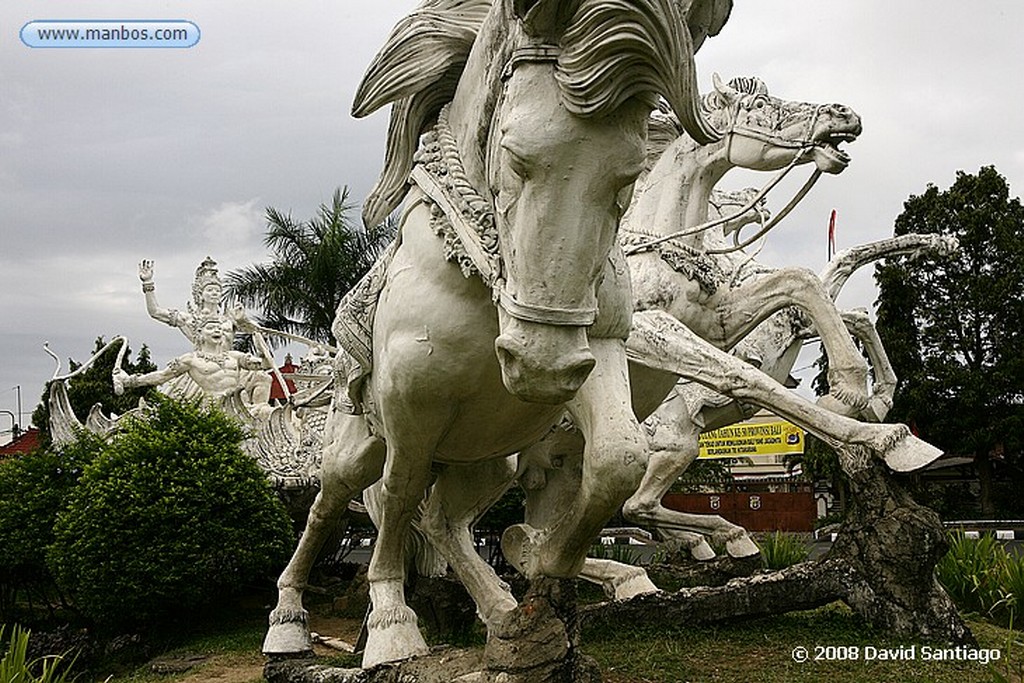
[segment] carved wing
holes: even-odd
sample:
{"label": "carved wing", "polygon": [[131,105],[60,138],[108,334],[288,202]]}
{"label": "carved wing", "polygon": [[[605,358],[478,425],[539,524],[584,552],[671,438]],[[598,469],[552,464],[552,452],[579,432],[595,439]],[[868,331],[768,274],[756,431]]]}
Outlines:
{"label": "carved wing", "polygon": [[686,20],[692,39],[695,53],[700,47],[706,38],[718,35],[729,17],[733,4],[732,0],[692,0],[686,10]]}

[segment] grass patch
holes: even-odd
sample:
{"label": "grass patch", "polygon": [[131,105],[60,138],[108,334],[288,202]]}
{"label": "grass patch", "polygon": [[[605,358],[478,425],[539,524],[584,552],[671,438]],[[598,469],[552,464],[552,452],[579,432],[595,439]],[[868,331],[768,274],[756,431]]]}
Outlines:
{"label": "grass patch", "polygon": [[808,559],[810,551],[804,540],[796,535],[776,531],[762,537],[758,542],[764,568],[771,570],[780,570]]}
{"label": "grass patch", "polygon": [[[624,624],[613,632],[584,632],[583,650],[598,661],[609,683],[642,683],[676,681],[744,681],[765,683],[869,681],[883,683],[902,683],[913,680],[940,683],[969,683],[975,681],[993,682],[997,668],[976,662],[954,661],[923,661],[920,643],[915,661],[865,661],[864,647],[896,648],[913,644],[879,634],[840,603],[819,609],[732,624],[687,629],[685,625],[669,626],[662,624]],[[1017,634],[985,623],[972,621],[970,625],[983,648],[1001,648],[1004,658],[998,665],[998,670],[1006,671],[1006,656],[1010,657],[1010,672],[1019,673],[1014,659],[1024,656],[1019,644],[1007,655],[1007,646]],[[857,648],[858,659],[849,661],[813,661],[817,646],[841,646]],[[804,663],[794,661],[792,654],[796,647],[806,647],[812,659]]]}

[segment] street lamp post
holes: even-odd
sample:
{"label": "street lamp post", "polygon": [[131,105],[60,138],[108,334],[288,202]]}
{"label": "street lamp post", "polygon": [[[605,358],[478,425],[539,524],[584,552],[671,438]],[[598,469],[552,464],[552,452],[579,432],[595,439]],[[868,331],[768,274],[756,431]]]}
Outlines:
{"label": "street lamp post", "polygon": [[16,391],[17,399],[17,425],[23,424],[22,400],[21,393],[21,388],[20,384],[12,388],[12,389]]}

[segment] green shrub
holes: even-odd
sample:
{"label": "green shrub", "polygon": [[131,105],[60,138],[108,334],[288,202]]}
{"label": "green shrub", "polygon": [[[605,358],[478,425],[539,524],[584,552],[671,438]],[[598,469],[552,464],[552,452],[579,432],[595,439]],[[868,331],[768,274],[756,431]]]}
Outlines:
{"label": "green shrub", "polygon": [[[64,667],[64,657],[60,655],[49,655],[30,662],[27,658],[30,633],[16,626],[12,630],[10,640],[6,644],[6,651],[0,661],[0,683],[63,683],[74,678],[69,678],[71,663]],[[4,644],[5,625],[0,624],[0,644]]]}
{"label": "green shrub", "polygon": [[1005,598],[1000,587],[1001,577],[1010,558],[999,542],[989,533],[976,538],[968,538],[961,530],[950,535],[950,549],[936,566],[936,576],[956,605],[962,610],[992,616],[995,609],[1000,608]]}
{"label": "green shrub", "polygon": [[1019,616],[1024,608],[1024,558],[1008,554],[999,577],[1000,592],[1002,600],[1002,608],[1006,614],[1004,621],[1012,626],[1020,621]]}
{"label": "green shrub", "polygon": [[187,614],[237,592],[251,582],[279,571],[293,543],[289,519],[255,462],[240,450],[241,427],[216,409],[159,398],[147,419],[134,420],[84,470],[80,481],[57,520],[48,559],[59,584],[71,593],[77,606],[101,625],[111,627],[137,626]]}
{"label": "green shrub", "polygon": [[0,620],[9,619],[16,591],[26,589],[44,593],[52,589],[52,580],[46,566],[46,548],[53,540],[53,525],[66,498],[76,485],[85,465],[100,452],[104,443],[96,436],[83,431],[76,442],[63,447],[36,451],[0,462]]}
{"label": "green shrub", "polygon": [[630,546],[621,544],[594,544],[588,553],[588,557],[599,559],[605,559],[614,561],[622,564],[635,565],[639,565],[641,560],[641,556],[640,552],[631,548]]}
{"label": "green shrub", "polygon": [[809,550],[805,542],[796,536],[776,531],[763,537],[758,544],[761,551],[762,563],[765,568],[771,570],[779,570],[804,561],[809,557]]}

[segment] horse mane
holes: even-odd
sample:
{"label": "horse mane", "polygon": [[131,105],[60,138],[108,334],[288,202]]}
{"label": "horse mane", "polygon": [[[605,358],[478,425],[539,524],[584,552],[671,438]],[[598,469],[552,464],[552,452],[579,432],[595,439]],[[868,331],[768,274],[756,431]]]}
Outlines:
{"label": "horse mane", "polygon": [[[555,73],[566,108],[580,117],[600,116],[611,113],[635,96],[655,105],[657,93],[666,99],[681,125],[694,139],[707,143],[721,137],[701,115],[693,61],[694,39],[687,27],[688,15],[699,8],[715,5],[718,13],[711,29],[703,25],[696,36],[701,43],[705,35],[715,35],[728,15],[732,0],[696,0],[681,7],[678,0],[581,0],[560,39],[562,50]],[[454,95],[472,46],[495,0],[424,0],[419,7],[397,24],[369,68],[356,94],[351,114],[356,117],[365,116],[392,102],[383,171],[363,204],[364,225],[375,226],[398,206],[405,194],[420,134]]]}
{"label": "horse mane", "polygon": [[379,178],[364,202],[362,211],[364,224],[369,227],[379,224],[401,201],[407,190],[407,184],[420,134],[436,116],[442,106],[451,100],[479,30],[492,6],[492,0],[425,0],[419,7],[397,24],[368,69],[356,93],[352,109],[352,116],[363,117],[392,102],[384,166]]}
{"label": "horse mane", "polygon": [[562,37],[562,49],[556,73],[566,107],[578,116],[598,116],[613,112],[631,98],[639,97],[656,107],[656,95],[661,94],[673,109],[678,119],[695,140],[704,144],[719,139],[720,134],[700,115],[693,56],[694,44],[683,14],[674,0],[582,0]]}
{"label": "horse mane", "polygon": [[[678,138],[686,132],[679,120],[666,102],[660,101],[657,108],[652,114],[648,122],[647,163],[647,169],[651,168],[670,145]],[[727,85],[742,94],[768,94],[768,89],[765,83],[756,77],[734,77]],[[716,91],[712,91],[701,98],[701,112],[706,117],[721,107]]]}

